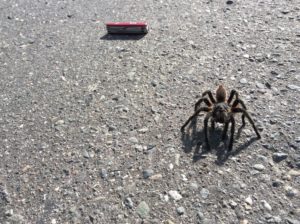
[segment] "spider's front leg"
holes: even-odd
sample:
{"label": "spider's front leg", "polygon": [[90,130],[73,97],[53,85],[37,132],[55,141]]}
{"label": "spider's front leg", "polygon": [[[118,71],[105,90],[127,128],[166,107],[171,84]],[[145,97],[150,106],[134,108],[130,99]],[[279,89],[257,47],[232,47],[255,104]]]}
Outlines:
{"label": "spider's front leg", "polygon": [[216,102],[216,101],[213,96],[210,90],[205,91],[202,95],[202,97],[205,97],[207,94],[209,98],[212,103],[215,104]]}
{"label": "spider's front leg", "polygon": [[247,110],[247,109],[244,103],[239,97],[238,92],[236,90],[232,90],[229,97],[227,101],[227,104],[230,105],[232,100],[233,100],[234,95],[236,98],[233,103],[232,106],[232,107],[236,107],[239,104],[241,104],[242,108],[246,110]]}
{"label": "spider's front leg", "polygon": [[247,117],[253,128],[256,134],[258,139],[262,138],[261,137],[254,123],[254,122],[246,110],[241,108],[233,108],[232,111],[234,113],[243,113],[243,115]]}
{"label": "spider's front leg", "polygon": [[202,111],[208,112],[211,111],[211,108],[207,107],[202,107],[200,108],[195,112],[194,113],[185,123],[181,128],[181,132],[183,132],[185,127],[186,127],[188,123]]}
{"label": "spider's front leg", "polygon": [[[232,107],[234,108],[238,106],[240,104],[244,110],[248,110],[247,109],[245,105],[245,103],[240,99],[238,98],[233,102]],[[246,123],[245,122],[245,114],[242,114],[242,127],[244,127]]]}
{"label": "spider's front leg", "polygon": [[[243,109],[247,110],[247,106],[246,108],[244,101],[239,98],[239,95],[237,91],[233,89],[233,91],[232,89],[229,97],[227,101],[228,105],[230,105],[232,100],[233,100],[233,99],[235,95],[235,99],[232,105],[232,107],[237,107],[239,103],[241,105]],[[242,127],[246,126],[245,125],[245,116],[243,113],[242,118]]]}
{"label": "spider's front leg", "polygon": [[234,96],[237,98],[235,99],[239,99],[239,96],[237,91],[233,89],[232,91],[231,89],[230,95],[227,101],[228,105],[230,105],[231,101],[232,101]]}
{"label": "spider's front leg", "polygon": [[210,117],[211,119],[212,113],[208,113],[205,118],[204,121],[204,129],[205,141],[208,152],[209,151],[211,150],[208,138],[208,122]]}
{"label": "spider's front leg", "polygon": [[234,137],[235,125],[235,120],[233,116],[232,115],[230,120],[231,124],[231,133],[229,145],[228,147],[228,151],[231,151],[233,146]]}
{"label": "spider's front leg", "polygon": [[212,117],[211,122],[211,129],[214,130],[215,130],[215,121]]}
{"label": "spider's front leg", "polygon": [[197,101],[195,105],[194,111],[196,112],[199,108],[199,107],[203,101],[208,107],[209,107],[213,106],[212,105],[210,101],[206,98],[203,98],[203,97]]}

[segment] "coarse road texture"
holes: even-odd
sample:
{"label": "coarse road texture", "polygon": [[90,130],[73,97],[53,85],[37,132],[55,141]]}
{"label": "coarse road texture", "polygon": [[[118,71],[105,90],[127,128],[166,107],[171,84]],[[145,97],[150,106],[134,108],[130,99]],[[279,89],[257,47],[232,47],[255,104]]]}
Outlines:
{"label": "coarse road texture", "polygon": [[[72,0],[63,1],[1,0],[0,5],[0,180],[0,223],[58,223],[207,223],[239,223],[244,224],[273,223],[293,224],[300,223],[300,134],[300,105],[300,0],[229,1],[171,0],[126,0],[120,1]],[[249,121],[238,136],[237,132],[241,124],[241,115],[236,116],[237,125],[233,152],[227,153],[228,141],[221,141],[222,125],[217,125],[216,130],[210,132],[212,151],[206,153],[203,135],[203,114],[181,133],[179,129],[193,112],[194,105],[204,91],[210,89],[214,92],[219,84],[223,84],[228,90],[237,89],[262,135],[262,139],[258,141]],[[147,21],[151,31],[145,36],[106,36],[105,24],[109,21]]]}

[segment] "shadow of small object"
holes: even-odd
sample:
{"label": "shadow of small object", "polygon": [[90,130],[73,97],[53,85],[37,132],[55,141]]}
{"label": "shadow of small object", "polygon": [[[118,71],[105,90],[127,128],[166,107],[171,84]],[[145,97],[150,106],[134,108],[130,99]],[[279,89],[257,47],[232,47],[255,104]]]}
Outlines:
{"label": "shadow of small object", "polygon": [[107,34],[109,33],[106,34],[99,39],[104,40],[111,40],[109,41],[118,40],[122,40],[126,41],[131,40],[139,40],[143,38],[146,34]]}

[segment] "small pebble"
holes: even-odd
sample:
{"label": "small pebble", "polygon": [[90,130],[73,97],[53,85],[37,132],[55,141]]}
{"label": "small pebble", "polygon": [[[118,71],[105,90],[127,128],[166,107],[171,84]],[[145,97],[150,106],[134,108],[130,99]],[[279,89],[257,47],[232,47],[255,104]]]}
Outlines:
{"label": "small pebble", "polygon": [[168,219],[168,220],[165,221],[164,224],[176,224],[174,222]]}
{"label": "small pebble", "polygon": [[292,224],[300,224],[300,222],[298,218],[297,220],[289,217],[285,218],[286,223],[285,221],[285,223]]}
{"label": "small pebble", "polygon": [[239,221],[241,222],[238,224],[248,224],[249,223],[247,219],[243,219]]}
{"label": "small pebble", "polygon": [[158,83],[156,80],[152,80],[154,81],[151,81],[151,85],[154,87],[155,87],[159,84]]}
{"label": "small pebble", "polygon": [[198,211],[197,214],[198,219],[202,221],[203,220],[205,219],[204,214],[200,211]]}
{"label": "small pebble", "polygon": [[233,3],[233,1],[231,0],[229,0],[225,3],[228,5],[234,4]]}
{"label": "small pebble", "polygon": [[200,192],[202,198],[204,199],[208,198],[209,194],[209,190],[205,188],[202,188]]}
{"label": "small pebble", "polygon": [[253,201],[251,197],[252,196],[248,196],[245,200],[245,201],[247,204],[252,206],[253,205]]}
{"label": "small pebble", "polygon": [[185,174],[181,174],[182,180],[186,182],[187,180],[188,182],[188,180]]}
{"label": "small pebble", "polygon": [[185,212],[185,211],[184,207],[178,207],[176,210],[179,215],[183,215]]}
{"label": "small pebble", "polygon": [[137,206],[137,210],[136,210],[139,216],[144,219],[148,217],[149,216],[150,208],[148,204],[144,201],[143,201]]}
{"label": "small pebble", "polygon": [[65,123],[64,120],[59,120],[54,124],[57,125],[61,125]]}
{"label": "small pebble", "polygon": [[288,175],[293,176],[300,176],[300,170],[291,169],[288,173]]}
{"label": "small pebble", "polygon": [[298,196],[299,192],[297,189],[291,187],[291,186],[287,186],[285,187],[286,193],[286,195],[290,198],[292,198]]}
{"label": "small pebble", "polygon": [[6,203],[10,203],[10,200],[11,202],[10,196],[7,190],[5,185],[1,184],[1,181],[0,183],[0,202],[2,201]]}
{"label": "small pebble", "polygon": [[283,183],[281,180],[277,179],[273,181],[272,184],[273,187],[280,187]]}
{"label": "small pebble", "polygon": [[138,143],[138,139],[135,137],[130,137],[129,140],[131,143]]}
{"label": "small pebble", "polygon": [[263,200],[261,202],[263,206],[266,210],[271,211],[272,209],[271,205],[267,202],[267,201]]}
{"label": "small pebble", "polygon": [[278,163],[286,159],[288,156],[286,153],[278,152],[272,154],[274,155],[272,156],[275,163],[276,162]]}
{"label": "small pebble", "polygon": [[190,186],[193,190],[197,190],[198,188],[198,184],[194,182],[193,181],[190,185]]}
{"label": "small pebble", "polygon": [[88,159],[89,158],[91,157],[88,151],[84,149],[82,153],[83,157]]}
{"label": "small pebble", "polygon": [[243,78],[240,80],[241,85],[242,84],[246,84],[247,83],[247,79]]}
{"label": "small pebble", "polygon": [[237,203],[235,201],[231,200],[230,200],[229,204],[232,209],[234,209],[237,205]]}
{"label": "small pebble", "polygon": [[292,177],[289,175],[287,174],[283,176],[282,179],[283,180],[291,181]]}
{"label": "small pebble", "polygon": [[108,177],[108,173],[106,169],[102,168],[104,169],[101,169],[100,174],[101,178],[106,179]]}
{"label": "small pebble", "polygon": [[175,154],[175,163],[178,167],[180,164],[179,163],[180,155],[181,154]]}
{"label": "small pebble", "polygon": [[266,88],[265,87],[265,85],[261,83],[257,82],[256,83],[257,88],[262,89]]}
{"label": "small pebble", "polygon": [[288,88],[292,90],[296,90],[300,91],[300,86],[289,84],[291,85],[287,85],[287,89]]}
{"label": "small pebble", "polygon": [[155,174],[151,176],[148,178],[152,180],[157,180],[162,179],[162,174]]}
{"label": "small pebble", "polygon": [[265,169],[265,166],[261,164],[255,164],[253,167],[255,170],[262,171]]}
{"label": "small pebble", "polygon": [[141,133],[146,133],[148,130],[148,128],[141,128],[143,129],[139,129],[138,132]]}
{"label": "small pebble", "polygon": [[10,209],[4,212],[5,216],[9,217],[13,215],[14,214],[13,209]]}
{"label": "small pebble", "polygon": [[296,216],[300,217],[300,206],[299,208],[295,208],[295,209],[291,211],[291,215],[292,214]]}
{"label": "small pebble", "polygon": [[169,196],[166,194],[164,195],[163,195],[162,199],[166,202],[170,201],[169,200]]}
{"label": "small pebble", "polygon": [[143,176],[146,180],[147,179],[153,175],[154,173],[154,171],[150,169],[147,169],[143,171]]}
{"label": "small pebble", "polygon": [[278,223],[278,224],[282,223],[282,219],[278,216],[270,216],[272,217],[267,217],[267,223],[275,223],[273,224]]}
{"label": "small pebble", "polygon": [[134,206],[132,199],[128,197],[128,198],[125,199],[125,202],[124,202],[127,207],[131,209],[132,207],[133,209],[133,204]]}
{"label": "small pebble", "polygon": [[21,224],[26,223],[26,222],[23,216],[19,214],[13,214],[8,218],[8,222],[5,223],[16,223]]}
{"label": "small pebble", "polygon": [[180,200],[181,198],[182,200],[182,196],[177,192],[179,191],[171,190],[168,192],[171,197],[176,201]]}

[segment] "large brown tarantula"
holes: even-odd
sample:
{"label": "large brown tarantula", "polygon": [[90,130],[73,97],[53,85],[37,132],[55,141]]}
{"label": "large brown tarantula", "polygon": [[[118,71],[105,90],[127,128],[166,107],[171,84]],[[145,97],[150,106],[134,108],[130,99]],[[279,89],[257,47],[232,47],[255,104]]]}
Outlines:
{"label": "large brown tarantula", "polygon": [[[226,102],[227,94],[225,88],[220,84],[216,92],[216,101],[212,94],[209,90],[204,92],[201,99],[195,104],[195,111],[193,115],[189,118],[181,128],[182,133],[183,132],[188,123],[202,111],[208,112],[204,120],[204,128],[205,140],[208,150],[210,150],[210,147],[208,139],[208,122],[211,117],[212,127],[214,130],[215,122],[221,123],[225,123],[224,128],[222,135],[222,140],[225,140],[228,127],[231,122],[231,135],[229,144],[228,151],[232,150],[234,135],[235,128],[235,124],[234,113],[242,113],[242,127],[245,126],[245,117],[247,117],[253,128],[256,133],[258,139],[262,138],[261,137],[252,119],[248,113],[245,105],[243,101],[239,98],[237,90],[232,90],[229,97]],[[207,106],[201,107],[200,106],[203,101]],[[231,105],[231,103],[235,95],[235,99]],[[204,96],[208,95],[209,99]],[[240,104],[242,108],[239,107]]]}

